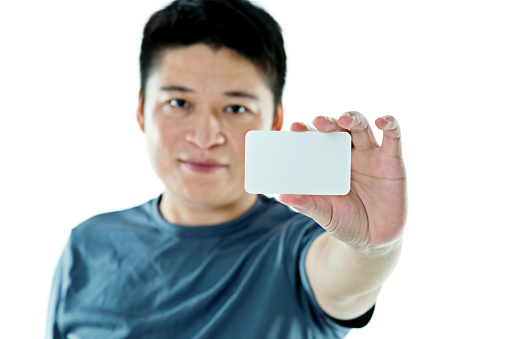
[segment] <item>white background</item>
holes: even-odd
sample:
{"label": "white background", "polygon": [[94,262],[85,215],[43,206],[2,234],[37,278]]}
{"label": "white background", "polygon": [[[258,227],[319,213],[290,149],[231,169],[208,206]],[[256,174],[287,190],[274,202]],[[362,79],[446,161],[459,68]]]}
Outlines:
{"label": "white background", "polygon": [[[375,316],[366,329],[351,331],[350,338],[502,338],[505,332],[508,277],[506,271],[508,224],[506,215],[507,157],[508,87],[507,14],[502,1],[329,1],[264,0],[259,2],[282,24],[289,61],[285,96],[285,131],[293,120],[310,123],[315,115],[338,116],[346,110],[359,110],[371,120],[388,113],[397,117],[402,127],[405,157],[409,176],[410,211],[402,259],[379,298]],[[144,137],[135,120],[139,82],[137,61],[142,29],[149,15],[167,2],[163,1],[40,1],[30,0],[0,4],[0,148],[0,302],[0,338],[42,338],[52,273],[72,226],[97,213],[139,205],[163,191],[147,160]]]}

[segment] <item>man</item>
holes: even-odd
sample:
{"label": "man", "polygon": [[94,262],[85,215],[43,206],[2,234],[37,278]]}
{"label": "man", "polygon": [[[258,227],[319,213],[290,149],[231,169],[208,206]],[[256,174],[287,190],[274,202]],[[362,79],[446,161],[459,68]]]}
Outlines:
{"label": "man", "polygon": [[295,132],[313,130],[321,132],[348,131],[352,136],[352,190],[347,196],[319,196],[281,195],[280,201],[300,211],[296,213],[273,199],[246,193],[244,189],[244,138],[247,131],[255,129],[281,130],[283,109],[281,101],[286,59],[279,26],[267,13],[244,0],[178,0],[151,17],[145,28],[140,58],[141,86],[137,116],[140,128],[146,134],[150,162],[164,185],[163,195],[138,207],[93,217],[74,229],[56,270],[49,309],[46,338],[342,338],[351,328],[365,326],[371,318],[380,288],[393,269],[399,256],[406,213],[405,173],[400,146],[400,130],[395,119],[389,116],[377,119],[376,126],[383,130],[383,144],[378,147],[366,118],[356,112],[348,112],[337,119],[320,116],[313,121],[314,127],[295,122],[290,129]]}

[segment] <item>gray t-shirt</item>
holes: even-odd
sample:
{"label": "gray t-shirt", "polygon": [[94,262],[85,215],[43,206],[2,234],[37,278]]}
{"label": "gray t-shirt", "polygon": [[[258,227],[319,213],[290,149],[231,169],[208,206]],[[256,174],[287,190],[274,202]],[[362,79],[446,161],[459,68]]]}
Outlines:
{"label": "gray t-shirt", "polygon": [[324,230],[311,219],[293,211],[273,199],[260,195],[255,206],[245,214],[233,221],[218,225],[189,227],[172,224],[163,219],[158,208],[161,196],[135,208],[95,216],[74,228],[55,272],[49,308],[46,338],[257,338],[343,338],[350,329],[338,324],[321,310],[314,297],[305,272],[304,259],[310,244]]}

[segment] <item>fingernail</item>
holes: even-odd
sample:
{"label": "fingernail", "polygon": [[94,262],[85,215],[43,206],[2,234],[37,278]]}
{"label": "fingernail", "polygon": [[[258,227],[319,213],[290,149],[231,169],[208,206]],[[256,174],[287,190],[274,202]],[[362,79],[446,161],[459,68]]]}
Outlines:
{"label": "fingernail", "polygon": [[395,125],[395,124],[392,118],[390,117],[392,116],[387,115],[380,118],[384,120],[387,122],[387,125],[384,127],[390,129],[394,127]]}
{"label": "fingernail", "polygon": [[329,122],[326,126],[326,131],[331,132],[336,130],[337,123],[334,119],[329,117],[325,117],[328,122]]}
{"label": "fingernail", "polygon": [[306,123],[303,123],[302,121],[302,125],[304,125],[307,129],[311,130],[313,128],[311,126]]}

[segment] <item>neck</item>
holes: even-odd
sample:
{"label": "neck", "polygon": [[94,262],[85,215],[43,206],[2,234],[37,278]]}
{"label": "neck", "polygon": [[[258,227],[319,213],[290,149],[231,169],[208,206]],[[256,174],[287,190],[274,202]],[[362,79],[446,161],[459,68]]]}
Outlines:
{"label": "neck", "polygon": [[224,223],[235,219],[244,214],[253,207],[257,200],[257,195],[247,194],[237,199],[220,205],[189,202],[177,198],[168,193],[166,189],[163,195],[159,205],[160,212],[164,218],[171,223],[186,226],[206,226]]}

